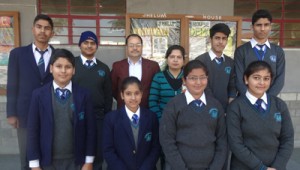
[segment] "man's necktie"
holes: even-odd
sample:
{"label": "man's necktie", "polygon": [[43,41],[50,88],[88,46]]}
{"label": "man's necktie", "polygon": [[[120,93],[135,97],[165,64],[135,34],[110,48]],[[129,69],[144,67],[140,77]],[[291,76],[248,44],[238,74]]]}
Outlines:
{"label": "man's necktie", "polygon": [[45,68],[44,55],[48,50],[47,48],[45,51],[39,51],[36,47],[36,51],[40,53],[41,57],[40,55],[40,58],[38,62],[38,66],[41,77],[44,77],[45,72]]}
{"label": "man's necktie", "polygon": [[215,57],[216,61],[217,64],[221,64],[223,61],[223,57]]}
{"label": "man's necktie", "polygon": [[257,44],[257,45],[259,48],[257,51],[259,55],[259,60],[263,60],[264,54],[264,48],[265,44],[261,45]]}
{"label": "man's necktie", "polygon": [[86,60],[85,66],[88,68],[90,68],[94,66],[94,64],[93,60]]}
{"label": "man's necktie", "polygon": [[66,100],[70,95],[71,92],[67,89],[63,89],[57,88],[56,90],[56,94],[58,98],[62,100]]}

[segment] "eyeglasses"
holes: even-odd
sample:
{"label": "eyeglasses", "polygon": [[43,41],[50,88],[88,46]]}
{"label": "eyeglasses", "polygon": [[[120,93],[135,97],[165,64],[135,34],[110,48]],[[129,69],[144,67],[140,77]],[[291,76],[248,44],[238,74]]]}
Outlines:
{"label": "eyeglasses", "polygon": [[199,76],[201,77],[194,76],[190,76],[192,77],[187,77],[187,79],[193,81],[193,82],[197,82],[198,80],[202,81],[207,80],[208,76]]}
{"label": "eyeglasses", "polygon": [[134,47],[138,48],[142,47],[142,44],[140,43],[136,44],[128,44],[127,46],[131,48],[135,48]]}

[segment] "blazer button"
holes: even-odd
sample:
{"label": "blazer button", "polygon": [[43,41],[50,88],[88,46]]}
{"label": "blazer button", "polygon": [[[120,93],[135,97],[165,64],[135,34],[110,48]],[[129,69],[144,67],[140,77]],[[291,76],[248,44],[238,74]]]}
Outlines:
{"label": "blazer button", "polygon": [[40,82],[40,85],[43,85],[43,82]]}
{"label": "blazer button", "polygon": [[136,152],[137,151],[133,150],[133,154],[136,154]]}

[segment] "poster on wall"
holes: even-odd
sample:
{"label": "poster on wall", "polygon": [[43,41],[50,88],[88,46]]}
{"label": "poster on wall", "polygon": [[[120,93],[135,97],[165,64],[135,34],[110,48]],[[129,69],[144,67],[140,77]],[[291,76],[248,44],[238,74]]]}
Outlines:
{"label": "poster on wall", "polygon": [[[210,50],[211,48],[210,38],[209,33],[209,29],[214,25],[217,23],[220,23],[220,21],[199,21],[191,20],[189,23],[189,42],[190,46],[189,55],[190,60],[194,59],[198,56]],[[231,34],[229,35],[227,45],[224,51],[225,54],[231,57],[233,57],[235,48],[236,48],[237,44],[236,45],[237,37],[237,22],[223,21],[221,22],[224,23],[228,25],[231,31]]]}
{"label": "poster on wall", "polygon": [[0,11],[0,94],[2,95],[6,93],[7,73],[7,68],[9,56],[10,51],[14,48],[19,46],[19,13],[17,12],[10,12]]}
{"label": "poster on wall", "polygon": [[157,61],[162,68],[165,64],[165,54],[169,46],[176,44],[180,44],[180,20],[174,19],[150,19],[130,18],[130,33],[138,34],[142,37],[143,41],[143,57],[152,60]]}

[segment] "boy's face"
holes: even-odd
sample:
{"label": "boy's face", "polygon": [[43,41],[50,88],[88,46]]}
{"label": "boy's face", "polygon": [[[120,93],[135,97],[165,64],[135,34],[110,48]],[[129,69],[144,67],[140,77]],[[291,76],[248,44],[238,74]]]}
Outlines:
{"label": "boy's face", "polygon": [[253,37],[259,42],[265,42],[268,38],[269,34],[271,30],[271,22],[266,18],[261,18],[257,20],[254,24],[253,26],[252,24],[253,33]]}
{"label": "boy's face", "polygon": [[228,38],[224,33],[218,32],[211,38],[211,46],[212,50],[216,55],[220,56],[223,52],[223,50],[224,50],[226,46],[228,41]]}
{"label": "boy's face", "polygon": [[75,68],[72,65],[67,59],[63,58],[59,58],[52,64],[54,65],[50,65],[50,72],[52,73],[55,83],[59,85],[61,87],[65,87],[70,81],[75,72]]}
{"label": "boy's face", "polygon": [[42,43],[48,43],[50,39],[54,35],[53,30],[53,29],[47,20],[43,20],[41,19],[37,21],[36,22],[33,26],[32,30],[35,41],[35,42]]}
{"label": "boy's face", "polygon": [[81,54],[87,58],[89,59],[93,58],[96,52],[97,48],[97,44],[95,43],[96,42],[90,39],[85,40],[87,41],[82,42],[80,46]]}

